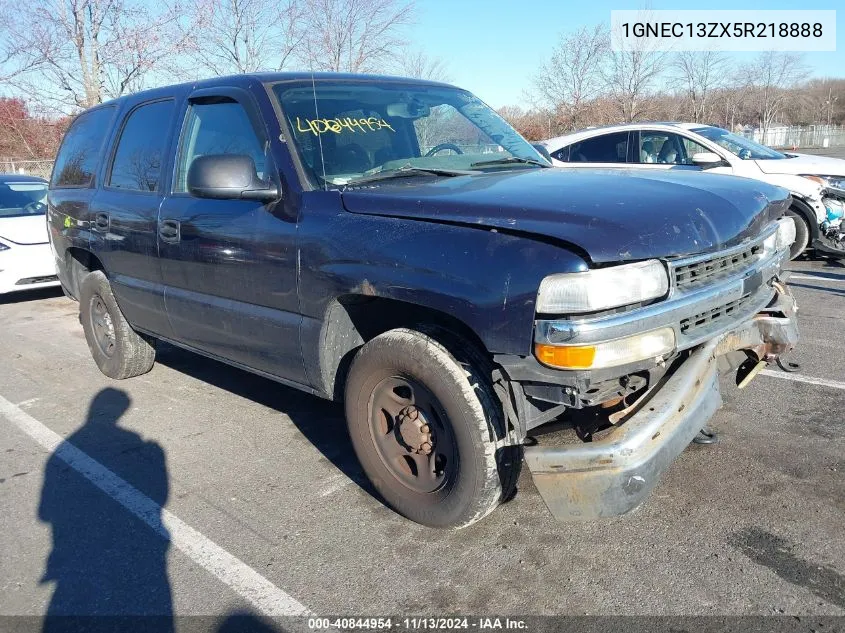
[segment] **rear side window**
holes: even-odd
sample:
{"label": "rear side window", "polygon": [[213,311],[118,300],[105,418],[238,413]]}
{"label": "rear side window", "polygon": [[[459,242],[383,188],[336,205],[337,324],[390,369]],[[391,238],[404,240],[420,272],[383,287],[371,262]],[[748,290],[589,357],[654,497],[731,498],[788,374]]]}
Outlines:
{"label": "rear side window", "polygon": [[163,159],[174,109],[174,100],[167,100],[142,105],[131,112],[122,130],[115,153],[107,186],[128,190],[151,192],[158,191]]}
{"label": "rear side window", "polygon": [[569,162],[625,163],[627,159],[628,145],[628,132],[619,132],[590,138],[574,144],[570,148]]}
{"label": "rear side window", "polygon": [[100,151],[109,128],[114,111],[114,107],[104,107],[81,114],[74,122],[66,134],[56,160],[51,183],[52,187],[88,187],[92,185]]}
{"label": "rear side window", "polygon": [[206,155],[223,154],[232,154],[247,155],[253,159],[259,179],[265,177],[267,144],[256,132],[247,113],[241,104],[233,101],[192,105],[188,113],[181,140],[177,164],[174,192],[187,192],[187,174],[191,164],[195,158]]}

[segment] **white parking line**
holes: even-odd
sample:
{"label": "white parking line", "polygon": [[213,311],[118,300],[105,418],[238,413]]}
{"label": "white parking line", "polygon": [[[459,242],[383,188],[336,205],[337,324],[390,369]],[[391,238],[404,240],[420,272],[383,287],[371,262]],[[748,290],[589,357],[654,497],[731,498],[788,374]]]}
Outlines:
{"label": "white parking line", "polygon": [[788,276],[787,284],[790,280],[795,279],[808,280],[820,282],[842,283],[845,279],[833,278],[824,276],[808,274],[796,274],[794,273]]}
{"label": "white parking line", "polygon": [[761,372],[761,375],[788,380],[845,390],[845,382],[842,382],[819,378],[816,378],[796,373],[789,373],[766,369]]}
{"label": "white parking line", "polygon": [[0,397],[0,414],[35,441],[82,475],[161,536],[168,539],[180,550],[267,616],[309,615],[309,610],[295,599],[277,587],[252,568],[165,509],[120,477],[76,447],[65,441],[56,433],[14,404]]}

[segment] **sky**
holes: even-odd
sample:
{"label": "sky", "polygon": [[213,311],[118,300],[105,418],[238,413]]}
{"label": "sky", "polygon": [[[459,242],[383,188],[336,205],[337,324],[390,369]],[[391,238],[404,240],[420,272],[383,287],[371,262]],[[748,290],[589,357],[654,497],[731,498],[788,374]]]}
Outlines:
{"label": "sky", "polygon": [[[641,10],[646,3],[618,0],[416,0],[416,21],[409,31],[412,45],[423,50],[427,55],[440,58],[446,63],[452,83],[469,90],[495,108],[507,105],[529,105],[525,97],[539,66],[549,58],[560,34],[600,22],[610,23],[610,10]],[[649,0],[647,6],[652,10],[691,9],[837,9],[837,52],[804,53],[804,61],[815,77],[845,77],[845,4],[840,0],[812,0],[807,5],[797,0],[769,0],[765,2],[734,0],[711,0],[699,3],[659,0]],[[730,57],[740,62],[751,61],[756,53],[731,53]]]}

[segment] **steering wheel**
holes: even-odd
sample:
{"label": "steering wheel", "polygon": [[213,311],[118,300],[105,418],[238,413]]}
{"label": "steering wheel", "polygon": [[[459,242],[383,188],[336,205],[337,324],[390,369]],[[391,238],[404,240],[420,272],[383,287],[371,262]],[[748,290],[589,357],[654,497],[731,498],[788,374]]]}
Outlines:
{"label": "steering wheel", "polygon": [[[362,171],[371,168],[371,162],[367,151],[361,146],[355,143],[351,143],[342,147],[339,153],[342,157],[342,160],[346,163],[346,167],[351,171]],[[347,162],[350,158],[354,165],[349,165]]]}
{"label": "steering wheel", "polygon": [[22,209],[25,213],[34,215],[43,213],[46,209],[46,205],[40,201],[33,201],[24,206]]}
{"label": "steering wheel", "polygon": [[450,150],[454,151],[457,154],[463,154],[463,151],[456,145],[452,143],[441,143],[435,146],[426,153],[424,157],[430,157],[441,151]]}

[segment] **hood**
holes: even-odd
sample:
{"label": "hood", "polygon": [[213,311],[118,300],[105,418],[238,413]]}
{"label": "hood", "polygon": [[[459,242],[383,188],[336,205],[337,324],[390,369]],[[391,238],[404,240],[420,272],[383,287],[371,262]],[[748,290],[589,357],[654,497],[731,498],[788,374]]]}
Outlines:
{"label": "hood", "polygon": [[585,252],[595,264],[706,253],[724,249],[756,236],[767,224],[784,213],[789,201],[789,192],[756,180],[700,172],[624,170],[549,169],[522,170],[446,178],[394,180],[344,191],[341,199],[349,212],[445,222],[531,234],[564,242]]}
{"label": "hood", "polygon": [[46,217],[42,214],[37,215],[31,215],[11,217],[0,217],[0,238],[12,242],[23,245],[48,243],[48,236],[46,224]]}
{"label": "hood", "polygon": [[766,160],[760,160],[754,161],[762,172],[770,174],[818,175],[845,176],[845,160],[827,157],[793,153],[789,152],[786,159]]}

